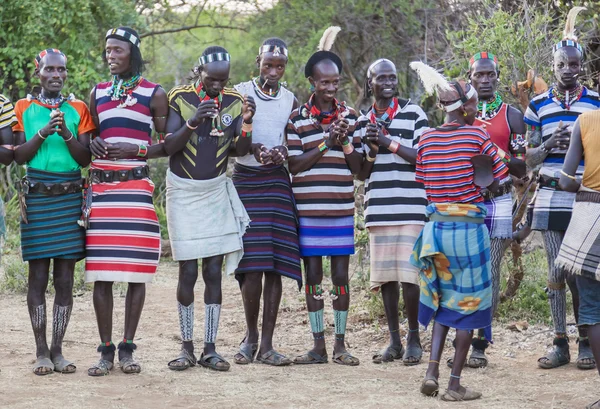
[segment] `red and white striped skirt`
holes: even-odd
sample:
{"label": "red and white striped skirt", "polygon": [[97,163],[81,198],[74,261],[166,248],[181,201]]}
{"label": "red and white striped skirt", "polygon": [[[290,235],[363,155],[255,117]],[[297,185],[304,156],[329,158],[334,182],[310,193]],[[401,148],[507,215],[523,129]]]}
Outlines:
{"label": "red and white striped skirt", "polygon": [[[92,202],[88,228],[86,232],[86,251],[85,282],[101,281],[118,282],[147,283],[151,282],[159,263],[161,246],[160,227],[153,203],[152,196],[155,184],[148,178],[138,180],[131,180],[123,182],[97,183],[92,185]],[[146,165],[144,161],[121,161],[109,163],[105,161],[94,161],[91,169],[111,170],[128,169]]]}

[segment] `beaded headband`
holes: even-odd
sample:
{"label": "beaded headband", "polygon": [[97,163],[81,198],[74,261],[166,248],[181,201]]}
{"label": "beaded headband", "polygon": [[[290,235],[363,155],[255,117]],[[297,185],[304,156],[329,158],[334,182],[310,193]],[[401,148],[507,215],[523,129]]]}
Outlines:
{"label": "beaded headband", "polygon": [[375,67],[381,63],[385,62],[389,63],[394,67],[394,71],[396,71],[396,68],[394,63],[388,59],[382,58],[381,58],[372,63],[368,68],[367,73],[367,78],[370,79],[371,77],[371,72]]}
{"label": "beaded headband", "polygon": [[259,55],[261,55],[264,53],[268,52],[272,52],[274,56],[278,56],[282,54],[287,57],[288,56],[288,52],[287,48],[281,46],[269,45],[262,45],[259,49]]}
{"label": "beaded headband", "polygon": [[476,95],[475,89],[472,85],[465,95],[462,89],[460,84],[456,83],[450,83],[455,88],[459,95],[460,99],[448,105],[443,105],[445,112],[451,112],[458,109],[474,96]]}
{"label": "beaded headband", "polygon": [[583,58],[584,52],[584,51],[581,45],[577,42],[573,40],[562,40],[554,45],[553,49],[553,53],[554,53],[559,49],[565,47],[574,47],[578,49],[582,56]]}
{"label": "beaded headband", "polygon": [[230,61],[230,56],[228,53],[224,52],[218,52],[220,53],[215,53],[202,56],[199,59],[199,64],[202,66],[215,61]]}
{"label": "beaded headband", "polygon": [[129,42],[135,46],[139,48],[141,41],[137,36],[123,29],[118,28],[108,30],[107,35],[106,33],[105,39],[108,39],[110,37],[118,37],[124,40]]}
{"label": "beaded headband", "polygon": [[66,55],[61,51],[57,49],[45,49],[38,54],[38,56],[36,56],[34,61],[35,63],[36,68],[38,68],[41,61],[47,54],[52,53],[58,54],[62,55],[65,59],[65,64],[67,60],[67,59]]}
{"label": "beaded headband", "polygon": [[497,66],[499,63],[498,58],[494,54],[487,52],[478,52],[472,56],[468,64],[471,66],[475,63],[473,62],[483,59],[487,59],[492,60]]}

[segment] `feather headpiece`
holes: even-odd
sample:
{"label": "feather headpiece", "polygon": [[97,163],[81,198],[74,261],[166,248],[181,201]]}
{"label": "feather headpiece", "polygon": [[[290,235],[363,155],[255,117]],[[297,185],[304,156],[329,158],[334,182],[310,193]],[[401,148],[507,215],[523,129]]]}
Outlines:
{"label": "feather headpiece", "polygon": [[319,42],[318,49],[309,59],[305,67],[305,78],[311,77],[314,66],[320,62],[326,60],[330,60],[338,67],[338,71],[341,72],[343,67],[340,57],[330,51],[333,46],[336,39],[337,35],[342,29],[338,26],[329,26],[324,32]]}
{"label": "feather headpiece", "polygon": [[338,33],[342,30],[339,26],[329,26],[324,32],[319,42],[317,50],[320,51],[330,51],[333,46]]}
{"label": "feather headpiece", "polygon": [[432,67],[420,61],[415,61],[410,63],[410,68],[414,70],[417,74],[424,87],[427,94],[430,95],[437,91],[451,91],[454,89],[452,86],[444,76]]}
{"label": "feather headpiece", "polygon": [[576,29],[575,28],[575,22],[578,15],[581,11],[587,10],[586,7],[575,6],[577,7],[572,7],[567,16],[565,27],[563,33],[563,40],[570,40],[577,41],[577,37],[575,33]]}
{"label": "feather headpiece", "polygon": [[565,27],[563,33],[563,39],[559,42],[554,45],[553,49],[553,53],[561,48],[566,47],[573,47],[577,48],[580,52],[583,60],[584,52],[583,48],[577,41],[577,37],[575,33],[576,32],[575,25],[576,18],[581,11],[588,10],[584,7],[577,6],[572,8],[569,12],[565,23]]}
{"label": "feather headpiece", "polygon": [[445,111],[450,112],[455,111],[476,95],[475,89],[463,81],[453,82],[449,82],[446,77],[430,66],[420,61],[415,61],[410,63],[410,68],[414,70],[418,74],[419,78],[423,85],[427,94],[437,93],[439,101]]}

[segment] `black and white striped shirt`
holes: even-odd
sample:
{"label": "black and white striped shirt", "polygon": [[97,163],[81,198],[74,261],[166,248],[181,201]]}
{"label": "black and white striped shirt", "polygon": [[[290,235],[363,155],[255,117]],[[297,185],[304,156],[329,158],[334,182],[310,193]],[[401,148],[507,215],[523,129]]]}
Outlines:
{"label": "black and white striped shirt", "polygon": [[[380,147],[369,178],[365,182],[365,221],[366,227],[412,224],[424,224],[426,220],[425,213],[427,202],[425,191],[423,185],[415,181],[415,165],[411,164],[398,155],[391,152],[385,148]],[[422,134],[428,127],[427,116],[419,106],[406,100],[399,99],[399,104],[392,121],[387,127],[388,137],[403,146],[416,149]],[[369,121],[368,114],[359,118],[362,134],[365,134],[365,124]],[[364,145],[364,151],[367,155],[369,151],[368,146]]]}

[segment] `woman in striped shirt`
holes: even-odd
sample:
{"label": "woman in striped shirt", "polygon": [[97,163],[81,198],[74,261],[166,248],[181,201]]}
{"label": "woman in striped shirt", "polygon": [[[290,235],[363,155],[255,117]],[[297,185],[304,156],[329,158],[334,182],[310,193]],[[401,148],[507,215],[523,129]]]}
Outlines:
{"label": "woman in striped shirt", "polygon": [[[460,384],[460,377],[471,343],[473,330],[483,327],[486,339],[491,339],[492,303],[492,288],[490,266],[490,245],[489,232],[483,221],[487,213],[480,185],[498,185],[498,181],[507,176],[508,169],[497,154],[497,150],[484,130],[473,126],[477,112],[477,94],[474,88],[463,81],[450,83],[434,69],[419,62],[410,64],[418,73],[428,92],[438,92],[440,103],[447,113],[446,122],[441,127],[424,132],[418,146],[416,162],[416,180],[424,184],[429,204],[426,213],[429,219],[415,245],[411,262],[421,269],[421,291],[419,313],[419,321],[426,326],[434,318],[430,362],[420,390],[424,395],[432,396],[438,393],[439,363],[448,331],[450,327],[456,328],[454,363],[446,392],[442,396],[442,400],[451,401],[475,400],[481,397],[481,393],[467,389]],[[489,182],[475,184],[476,159],[487,160]]]}
{"label": "woman in striped shirt", "polygon": [[[415,180],[416,147],[423,132],[428,126],[427,116],[418,105],[396,97],[398,81],[396,67],[389,59],[378,59],[368,68],[364,94],[375,96],[375,105],[359,119],[362,125],[364,150],[366,159],[358,178],[365,181],[365,219],[370,241],[370,274],[371,290],[381,290],[390,336],[390,346],[372,358],[374,363],[390,362],[399,358],[407,366],[419,364],[422,354],[417,316],[419,302],[418,269],[409,262],[413,247],[425,223],[425,209],[427,202],[423,185]],[[400,339],[398,309],[400,282],[408,320],[407,348],[405,352]]]}

